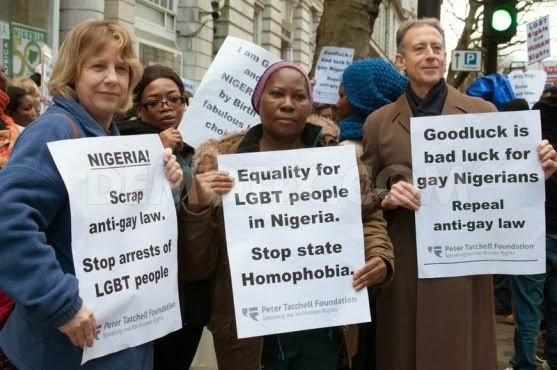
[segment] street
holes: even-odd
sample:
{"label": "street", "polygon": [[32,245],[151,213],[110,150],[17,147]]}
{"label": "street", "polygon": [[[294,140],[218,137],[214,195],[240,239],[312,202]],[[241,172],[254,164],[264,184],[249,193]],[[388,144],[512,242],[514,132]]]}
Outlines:
{"label": "street", "polygon": [[[496,315],[496,322],[497,346],[498,370],[502,370],[506,369],[510,366],[509,361],[514,354],[513,335],[514,329],[514,325],[508,324],[505,320],[505,315]],[[544,367],[540,364],[538,366],[538,370],[548,370],[548,367]],[[538,342],[538,349],[541,349],[540,344]]]}

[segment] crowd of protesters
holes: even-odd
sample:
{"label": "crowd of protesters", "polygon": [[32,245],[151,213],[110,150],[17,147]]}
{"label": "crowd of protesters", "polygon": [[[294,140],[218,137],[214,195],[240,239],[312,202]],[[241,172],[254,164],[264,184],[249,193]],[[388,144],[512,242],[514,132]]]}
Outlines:
{"label": "crowd of protesters", "polygon": [[[337,105],[313,104],[311,79],[297,63],[281,61],[269,66],[258,79],[250,100],[254,111],[259,114],[260,123],[244,131],[208,141],[197,148],[190,147],[179,126],[191,96],[177,72],[161,64],[143,68],[134,51],[134,42],[126,30],[112,21],[85,21],[74,27],[62,44],[48,86],[53,106],[43,107],[38,86],[31,78],[8,79],[0,69],[0,203],[4,209],[0,217],[0,369],[189,369],[205,326],[211,331],[219,370],[291,369],[296,370],[447,370],[495,370],[497,365],[492,275],[475,275],[450,278],[418,279],[415,214],[422,204],[420,192],[413,182],[410,140],[410,118],[498,111],[493,104],[481,98],[467,96],[446,83],[443,76],[447,67],[444,32],[436,18],[413,19],[402,24],[396,35],[397,51],[394,65],[384,59],[372,58],[356,61],[343,72]],[[364,263],[353,273],[351,290],[368,290],[372,324],[335,326],[238,339],[221,196],[233,190],[236,180],[217,167],[217,155],[249,153],[336,146],[340,144],[357,145],[361,199],[361,214]],[[166,177],[176,195],[178,241],[178,283],[182,328],[159,339],[96,358],[81,365],[83,348],[95,346],[97,323],[95,313],[82,298],[73,259],[69,200],[67,190],[46,145],[50,142],[69,139],[156,133],[163,145]],[[544,306],[546,331],[545,358],[551,369],[557,369],[557,210],[556,185],[557,95],[550,93],[532,107],[540,111],[543,138],[536,150],[546,181],[546,235],[547,270],[545,274],[512,276],[512,306],[516,324],[513,369],[535,369],[535,350]],[[377,176],[390,170],[387,179]]]}

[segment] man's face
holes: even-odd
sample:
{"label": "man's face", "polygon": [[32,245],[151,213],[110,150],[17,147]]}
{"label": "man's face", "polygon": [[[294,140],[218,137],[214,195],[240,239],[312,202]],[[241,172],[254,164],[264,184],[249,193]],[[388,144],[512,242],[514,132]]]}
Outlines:
{"label": "man's face", "polygon": [[428,92],[443,76],[446,66],[446,56],[442,36],[438,30],[431,26],[427,25],[418,25],[408,29],[402,41],[403,51],[396,56],[396,63],[398,67],[406,73],[415,92],[419,94],[422,91]]}

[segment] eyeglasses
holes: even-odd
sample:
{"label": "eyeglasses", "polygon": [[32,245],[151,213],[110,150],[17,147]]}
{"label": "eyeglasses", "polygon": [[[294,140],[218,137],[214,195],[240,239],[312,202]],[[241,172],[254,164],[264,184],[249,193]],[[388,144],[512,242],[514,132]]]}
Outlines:
{"label": "eyeglasses", "polygon": [[142,105],[147,111],[151,111],[158,110],[162,109],[165,103],[169,108],[177,108],[184,104],[186,100],[185,96],[177,95],[170,95],[165,100],[161,100],[154,98],[148,100],[144,103]]}

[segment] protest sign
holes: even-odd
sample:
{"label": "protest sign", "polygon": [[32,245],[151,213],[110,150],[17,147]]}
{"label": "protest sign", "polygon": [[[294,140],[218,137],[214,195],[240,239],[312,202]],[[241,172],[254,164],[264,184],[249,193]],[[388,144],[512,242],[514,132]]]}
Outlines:
{"label": "protest sign", "polygon": [[491,113],[412,118],[411,123],[413,182],[421,194],[421,206],[416,213],[416,233],[419,278],[432,278],[496,273],[505,274],[535,274],[545,272],[545,253],[544,176],[536,149],[541,139],[539,111]]}
{"label": "protest sign", "polygon": [[41,84],[40,89],[42,97],[42,111],[46,110],[50,106],[52,105],[52,98],[49,93],[48,88],[48,84],[51,77],[54,64],[54,59],[52,50],[49,46],[44,44],[41,49],[42,56],[41,67]]}
{"label": "protest sign", "polygon": [[94,312],[97,323],[97,331],[93,347],[84,349],[82,362],[147,342],[181,328],[180,310],[177,289],[177,224],[173,198],[163,167],[163,147],[157,135],[138,135],[122,137],[97,137],[50,142],[48,146],[67,188],[71,210],[72,251],[76,275],[79,281],[79,292],[84,302]]}
{"label": "protest sign", "polygon": [[538,101],[543,91],[546,82],[547,72],[540,70],[534,70],[522,71],[514,70],[509,73],[508,78],[515,94],[515,97],[525,99],[528,103],[530,108]]}
{"label": "protest sign", "polygon": [[251,96],[254,88],[259,78],[269,65],[281,60],[268,51],[250,42],[231,36],[227,36],[197,89],[194,97],[178,128],[186,142],[195,148],[204,141],[210,138],[217,138],[227,133],[244,130],[259,123],[259,116],[251,106]]}
{"label": "protest sign", "polygon": [[364,264],[364,252],[359,179],[353,146],[237,154],[219,156],[219,169],[228,171],[236,178],[232,191],[223,197],[225,225],[238,336],[240,338],[370,321],[367,293],[365,289],[358,292],[352,287],[353,272]]}
{"label": "protest sign", "polygon": [[342,81],[342,75],[344,71],[353,61],[354,49],[326,46],[321,49],[319,57],[316,64],[315,75],[316,83],[313,90],[313,97],[315,102],[331,104],[336,104],[339,99],[339,93],[338,95],[339,86]]}
{"label": "protest sign", "polygon": [[538,61],[542,60],[551,56],[550,46],[549,15],[543,17],[527,24],[527,40],[528,60],[528,64],[532,64]]}

